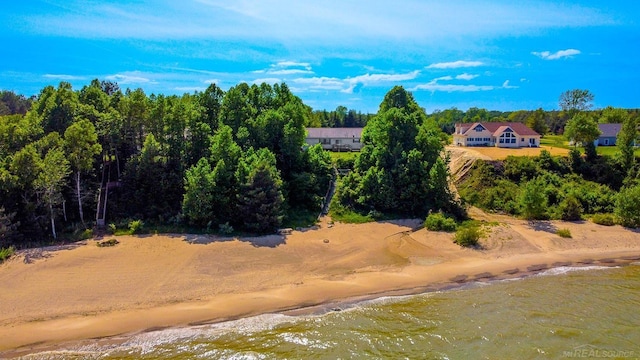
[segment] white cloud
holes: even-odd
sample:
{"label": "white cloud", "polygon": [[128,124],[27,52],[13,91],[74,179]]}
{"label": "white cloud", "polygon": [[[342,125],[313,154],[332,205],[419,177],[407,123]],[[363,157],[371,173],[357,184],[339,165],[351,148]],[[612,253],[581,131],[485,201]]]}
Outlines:
{"label": "white cloud", "polygon": [[314,90],[342,90],[345,86],[345,82],[341,79],[330,77],[313,77],[309,78],[301,78],[293,79],[294,83],[307,86],[307,88]]}
{"label": "white cloud", "polygon": [[[416,85],[416,86],[409,90],[414,91],[423,90],[435,92],[437,91],[446,92],[470,92],[489,91],[502,88],[507,89],[513,89],[518,87],[509,85],[509,80],[506,80],[501,86],[485,85],[472,85],[450,84],[441,84],[437,81],[446,80],[452,80],[452,76],[446,76],[433,79],[430,83]],[[474,76],[469,79],[470,80],[477,76]],[[465,80],[466,76],[461,79]]]}
{"label": "white cloud", "polygon": [[252,81],[251,82],[251,83],[256,84],[260,84],[264,83],[271,84],[281,83],[282,81],[282,79],[278,78],[260,78]]}
{"label": "white cloud", "polygon": [[509,80],[507,80],[503,83],[502,88],[509,89],[519,88],[517,87],[519,86],[515,86],[509,85]]}
{"label": "white cloud", "polygon": [[301,67],[305,69],[306,70],[310,70],[312,69],[310,63],[304,62],[286,61],[282,61],[271,66],[274,67],[283,67],[281,68],[290,67]]}
{"label": "white cloud", "polygon": [[306,74],[313,74],[313,71],[300,69],[283,69],[279,70],[273,70],[267,71],[268,74],[279,75],[285,75]]}
{"label": "white cloud", "polygon": [[65,81],[82,80],[86,80],[86,77],[82,76],[71,75],[63,74],[47,74],[43,75],[43,77],[51,79],[56,79]]}
{"label": "white cloud", "polygon": [[430,65],[425,68],[430,69],[452,69],[457,68],[476,67],[484,65],[484,63],[479,61],[468,61],[458,60],[460,61],[449,62],[435,63]]}
{"label": "white cloud", "polygon": [[307,91],[327,90],[338,91],[345,93],[353,93],[363,86],[374,86],[378,84],[382,84],[395,83],[405,81],[412,80],[419,76],[420,72],[418,69],[407,73],[395,74],[366,74],[342,79],[334,77],[302,77],[290,80],[299,86],[295,88],[306,92]]}
{"label": "white cloud", "polygon": [[420,73],[419,69],[411,72],[402,74],[367,74],[345,79],[351,84],[358,83],[368,84],[380,82],[396,82],[410,80],[414,80]]}
{"label": "white cloud", "polygon": [[453,77],[451,76],[441,76],[443,77],[439,77],[435,79],[433,80],[435,81],[448,81],[453,80]]}
{"label": "white cloud", "polygon": [[471,80],[479,76],[479,75],[464,73],[463,74],[457,75],[455,78],[458,80]]}
{"label": "white cloud", "polygon": [[36,11],[16,17],[15,21],[35,32],[89,38],[188,39],[235,39],[234,44],[250,38],[259,43],[266,39],[275,39],[281,43],[294,39],[318,45],[315,40],[324,40],[325,45],[352,40],[356,43],[363,39],[386,39],[392,41],[426,42],[439,41],[450,43],[449,39],[465,37],[481,38],[527,34],[549,28],[565,28],[604,25],[615,23],[616,15],[591,7],[568,3],[557,3],[549,1],[515,2],[499,2],[486,0],[445,2],[434,0],[398,0],[392,7],[384,0],[356,1],[327,0],[320,2],[289,0],[201,0],[182,2],[141,0],[133,2],[116,2],[111,4],[95,1],[67,0],[58,12]]}
{"label": "white cloud", "polygon": [[560,50],[554,53],[552,53],[548,51],[536,52],[532,52],[532,54],[541,58],[545,60],[555,60],[567,57],[571,57],[575,55],[578,55],[582,52],[576,49],[567,49],[565,50]]}
{"label": "white cloud", "polygon": [[496,89],[494,86],[484,85],[468,85],[446,84],[441,84],[430,82],[431,83],[417,85],[417,86],[410,90],[412,91],[423,90],[431,91],[454,92],[469,92],[488,91]]}
{"label": "white cloud", "polygon": [[122,85],[131,84],[136,84],[151,83],[152,81],[148,78],[137,75],[123,74],[115,74],[113,75],[109,75],[104,78],[107,80],[114,81]]}
{"label": "white cloud", "polygon": [[221,80],[213,78],[215,79],[208,79],[203,81],[203,83],[208,84],[219,84]]}

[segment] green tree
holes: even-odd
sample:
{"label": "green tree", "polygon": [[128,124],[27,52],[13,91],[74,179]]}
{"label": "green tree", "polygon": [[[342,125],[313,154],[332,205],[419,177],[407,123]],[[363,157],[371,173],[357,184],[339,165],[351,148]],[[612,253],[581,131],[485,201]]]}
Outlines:
{"label": "green tree", "polygon": [[57,240],[57,235],[55,225],[55,216],[54,207],[62,202],[62,189],[65,184],[65,180],[70,172],[69,163],[65,157],[64,152],[58,148],[54,148],[47,152],[41,164],[41,170],[34,181],[35,188],[42,198],[48,207],[51,225],[52,237]]}
{"label": "green tree", "polygon": [[525,123],[528,127],[532,129],[541,135],[545,135],[548,131],[548,127],[546,123],[546,115],[545,111],[541,108],[529,114],[526,119]]}
{"label": "green tree", "polygon": [[425,216],[431,208],[437,210],[444,206],[450,196],[447,181],[446,160],[440,157],[443,147],[440,136],[440,129],[433,120],[427,120],[423,110],[415,102],[411,94],[397,86],[390,91],[382,102],[378,114],[368,122],[364,129],[362,139],[365,144],[354,166],[354,170],[344,178],[337,193],[339,201],[345,206],[361,210],[417,216]]}
{"label": "green tree", "polygon": [[547,199],[545,195],[545,183],[540,177],[526,183],[519,198],[519,202],[521,207],[521,212],[524,218],[530,220],[539,220],[547,218],[546,210],[547,208]]}
{"label": "green tree", "polygon": [[564,134],[568,139],[574,141],[574,145],[581,143],[584,147],[589,143],[593,144],[600,134],[600,132],[597,123],[591,115],[584,113],[579,113],[566,123]]}
{"label": "green tree", "polygon": [[87,120],[80,120],[67,128],[64,134],[65,144],[68,159],[74,174],[74,179],[76,187],[76,194],[78,203],[80,219],[84,227],[86,228],[83,211],[81,188],[81,173],[92,170],[95,158],[102,150],[102,146],[97,142],[98,138],[94,125]]}
{"label": "green tree", "polygon": [[2,248],[7,244],[13,243],[19,235],[17,231],[18,227],[20,226],[20,222],[14,221],[16,213],[6,213],[4,208],[0,206],[0,248]]}
{"label": "green tree", "polygon": [[620,124],[624,122],[630,116],[627,110],[619,108],[614,108],[608,105],[602,112],[599,118],[599,123],[616,123]]}
{"label": "green tree", "polygon": [[240,185],[237,199],[238,213],[244,228],[252,232],[267,233],[275,231],[280,225],[283,219],[282,210],[284,199],[281,189],[283,184],[276,166],[276,160],[274,154],[267,149],[261,149],[255,152],[250,148],[241,160],[236,175]]}
{"label": "green tree", "polygon": [[202,226],[206,224],[213,219],[213,214],[214,210],[212,207],[215,194],[215,185],[211,168],[207,159],[201,158],[196,165],[186,171],[185,178],[185,192],[182,207],[182,212],[191,224]]}
{"label": "green tree", "polygon": [[634,147],[635,147],[638,136],[637,123],[636,118],[632,118],[625,111],[625,115],[618,119],[618,120],[622,120],[622,126],[617,138],[616,143],[619,150],[619,154],[622,165],[627,172],[633,168],[635,163]]}
{"label": "green tree", "polygon": [[592,101],[594,100],[594,96],[589,90],[577,89],[569,90],[562,93],[559,98],[559,105],[562,110],[569,112],[571,116],[575,115],[578,112],[589,110],[592,106]]}
{"label": "green tree", "polygon": [[614,213],[619,218],[620,222],[623,226],[633,228],[640,227],[640,185],[635,185],[633,186],[624,188],[617,194],[616,199]]}

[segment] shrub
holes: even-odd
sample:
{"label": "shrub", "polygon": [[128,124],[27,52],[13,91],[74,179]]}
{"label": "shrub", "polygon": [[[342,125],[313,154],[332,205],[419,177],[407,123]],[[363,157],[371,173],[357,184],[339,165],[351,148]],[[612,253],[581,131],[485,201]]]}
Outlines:
{"label": "shrub", "polygon": [[607,213],[603,213],[601,214],[595,214],[591,217],[591,221],[596,224],[607,226],[611,226],[615,225],[615,216],[612,214]]}
{"label": "shrub", "polygon": [[117,228],[115,224],[114,223],[110,223],[109,225],[108,223],[108,230],[110,234],[115,234],[117,230]]}
{"label": "shrub", "polygon": [[640,226],[640,184],[635,186],[621,189],[617,196],[615,208],[615,215],[617,215],[620,220],[621,225],[631,228],[635,228]]}
{"label": "shrub", "polygon": [[224,235],[229,235],[233,233],[234,232],[234,228],[227,222],[223,224],[220,224],[219,227],[219,232]]}
{"label": "shrub", "polygon": [[424,223],[424,225],[428,230],[433,231],[442,231],[451,232],[455,231],[457,226],[455,220],[446,216],[441,211],[436,213],[432,213],[428,215]]}
{"label": "shrub", "polygon": [[547,199],[544,191],[545,187],[544,180],[540,177],[537,178],[526,183],[523,190],[520,195],[519,199],[519,203],[521,207],[521,212],[524,218],[528,220],[542,220],[547,218]]}
{"label": "shrub", "polygon": [[569,229],[563,228],[565,229],[558,229],[556,232],[557,235],[563,238],[572,238],[572,237],[571,233]]}
{"label": "shrub", "polygon": [[84,240],[88,239],[93,238],[93,230],[91,229],[85,229],[80,235],[80,239],[83,240]]}
{"label": "shrub", "polygon": [[469,225],[471,226],[460,227],[456,232],[454,238],[454,242],[461,246],[468,247],[476,246],[481,236],[480,226],[474,225]]}
{"label": "shrub", "polygon": [[144,226],[144,222],[141,220],[134,220],[129,223],[129,229],[131,234],[136,234],[142,232],[143,226]]}
{"label": "shrub", "polygon": [[15,247],[11,246],[7,248],[1,248],[0,251],[0,263],[4,262],[7,259],[14,255],[15,251]]}
{"label": "shrub", "polygon": [[560,203],[559,208],[561,215],[561,220],[571,221],[580,220],[583,212],[583,208],[579,200],[573,195],[569,195]]}

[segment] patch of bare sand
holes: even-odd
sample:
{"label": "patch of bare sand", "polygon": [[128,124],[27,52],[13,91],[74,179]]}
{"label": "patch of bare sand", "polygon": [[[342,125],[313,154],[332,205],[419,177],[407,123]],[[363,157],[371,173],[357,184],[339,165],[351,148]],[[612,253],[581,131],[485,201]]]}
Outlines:
{"label": "patch of bare sand", "polygon": [[[472,216],[499,224],[488,228],[481,250],[460,248],[451,241],[453,234],[416,230],[419,220],[362,224],[336,224],[330,228],[325,220],[317,230],[295,231],[291,235],[241,239],[183,235],[168,235],[137,237],[118,237],[120,244],[107,248],[98,248],[93,240],[64,249],[41,250],[41,256],[24,263],[24,254],[0,266],[0,310],[0,356],[11,356],[67,341],[105,337],[157,328],[226,320],[268,312],[282,311],[332,303],[339,300],[368,298],[389,294],[412,293],[445,288],[453,283],[513,276],[562,264],[607,263],[640,258],[640,237],[636,232],[619,227],[608,228],[590,223],[546,222],[533,223],[472,209]],[[569,228],[574,239],[563,239],[554,234],[556,228]]]}
{"label": "patch of bare sand", "polygon": [[567,156],[570,150],[563,148],[546,146],[542,146],[535,148],[509,148],[487,147],[465,147],[447,146],[447,150],[451,151],[466,152],[471,156],[475,156],[479,159],[492,160],[501,160],[506,159],[507,156],[538,156],[542,150],[548,150],[552,155]]}

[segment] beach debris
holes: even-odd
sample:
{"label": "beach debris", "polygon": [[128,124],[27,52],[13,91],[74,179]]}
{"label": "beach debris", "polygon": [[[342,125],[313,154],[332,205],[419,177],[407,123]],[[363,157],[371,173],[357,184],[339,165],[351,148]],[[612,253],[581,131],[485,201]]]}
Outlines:
{"label": "beach debris", "polygon": [[330,311],[339,312],[343,310],[339,307],[335,307],[330,309],[332,310]]}
{"label": "beach debris", "polygon": [[114,246],[120,242],[115,239],[115,238],[107,240],[97,242],[97,246],[100,247],[107,247]]}
{"label": "beach debris", "polygon": [[330,242],[329,239],[325,239],[324,238],[323,243],[328,244]]}
{"label": "beach debris", "polygon": [[278,232],[279,235],[288,235],[292,233],[293,229],[291,228],[281,228],[283,229],[279,229]]}

